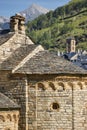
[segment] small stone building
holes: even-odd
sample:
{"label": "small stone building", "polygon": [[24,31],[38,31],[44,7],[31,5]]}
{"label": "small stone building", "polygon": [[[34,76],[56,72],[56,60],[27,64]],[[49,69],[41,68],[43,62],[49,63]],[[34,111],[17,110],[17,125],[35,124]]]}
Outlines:
{"label": "small stone building", "polygon": [[[19,124],[19,130],[87,130],[87,71],[86,71],[79,67],[72,64],[72,63],[65,60],[53,54],[49,53],[49,51],[45,50],[44,49],[41,45],[36,46],[25,34],[24,23],[24,18],[21,16],[18,15],[11,17],[11,32],[8,33],[0,36],[0,92],[7,96],[8,97],[14,102],[19,105],[20,105],[20,111],[19,109],[20,114],[19,121],[18,126]],[[10,111],[6,112],[6,114],[11,113],[11,109]],[[1,128],[1,123],[0,126]]]}
{"label": "small stone building", "polygon": [[0,130],[18,130],[18,126],[19,114],[19,109],[20,107],[10,99],[1,93],[0,94]]}

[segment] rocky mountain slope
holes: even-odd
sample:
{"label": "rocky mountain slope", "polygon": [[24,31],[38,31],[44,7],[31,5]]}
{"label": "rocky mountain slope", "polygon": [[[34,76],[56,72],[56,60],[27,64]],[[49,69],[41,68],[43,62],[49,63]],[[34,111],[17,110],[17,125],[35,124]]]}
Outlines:
{"label": "rocky mountain slope", "polygon": [[35,4],[32,4],[31,6],[23,11],[20,12],[20,14],[26,17],[26,21],[30,21],[36,18],[40,15],[43,14],[45,14],[50,11],[48,10],[47,9]]}
{"label": "rocky mountain slope", "polygon": [[9,18],[8,18],[1,16],[0,17],[0,30],[4,29],[8,29],[9,27]]}
{"label": "rocky mountain slope", "polygon": [[[18,13],[22,15],[26,18],[26,22],[29,21],[30,21],[36,18],[40,15],[43,14],[45,14],[50,11],[48,10],[47,9],[35,4],[32,4],[31,6],[23,11],[22,11]],[[9,27],[9,18],[3,17],[5,16],[0,16],[0,30],[4,29],[8,29]],[[15,13],[17,13],[16,11]]]}

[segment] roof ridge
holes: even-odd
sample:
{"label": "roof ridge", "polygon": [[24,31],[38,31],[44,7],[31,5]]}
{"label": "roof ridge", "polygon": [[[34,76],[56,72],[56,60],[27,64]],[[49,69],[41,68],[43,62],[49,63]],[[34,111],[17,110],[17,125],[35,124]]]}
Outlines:
{"label": "roof ridge", "polygon": [[12,74],[13,73],[21,67],[30,59],[36,54],[39,52],[44,50],[44,48],[40,45],[38,45],[30,54],[29,52],[29,56],[28,54],[16,67],[12,70]]}
{"label": "roof ridge", "polygon": [[54,54],[44,50],[45,51],[40,51],[34,55],[23,64],[23,66],[22,66],[17,69],[15,69],[14,73],[33,74],[31,73],[36,74],[87,74],[87,71],[78,66],[77,66],[70,62]]}
{"label": "roof ridge", "polygon": [[12,55],[13,52],[19,48],[24,45],[32,45],[35,44],[31,41],[32,40],[27,37],[28,36],[23,36],[20,34],[15,34],[13,35],[12,36],[12,37],[6,41],[5,42],[5,43],[0,46],[0,59],[1,57],[0,63],[1,63],[7,59],[10,55]]}

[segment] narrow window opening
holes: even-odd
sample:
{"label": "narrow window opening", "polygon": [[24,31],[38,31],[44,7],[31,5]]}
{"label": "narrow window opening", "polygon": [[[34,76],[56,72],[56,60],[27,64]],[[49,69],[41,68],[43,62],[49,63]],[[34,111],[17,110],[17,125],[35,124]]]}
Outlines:
{"label": "narrow window opening", "polygon": [[52,106],[53,111],[54,110],[58,110],[59,108],[59,104],[57,103],[53,103]]}

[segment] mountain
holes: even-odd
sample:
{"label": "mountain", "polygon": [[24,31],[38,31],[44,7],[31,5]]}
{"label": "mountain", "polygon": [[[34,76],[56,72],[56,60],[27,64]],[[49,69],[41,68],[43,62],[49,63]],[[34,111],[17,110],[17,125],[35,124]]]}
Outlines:
{"label": "mountain", "polygon": [[8,18],[1,16],[0,17],[0,30],[7,29],[9,29],[9,18]]}
{"label": "mountain", "polygon": [[47,14],[45,13],[49,12],[49,10],[38,5],[34,4],[32,4],[28,9],[24,9],[26,10],[20,12],[21,15],[25,16],[26,20],[27,21],[25,22],[30,21],[36,18],[40,15],[43,14]]}
{"label": "mountain", "polygon": [[[36,18],[40,15],[43,14],[45,14],[50,11],[38,5],[34,4],[32,4],[29,8],[24,10],[24,11],[19,12],[19,14],[20,14],[26,18],[26,22],[29,21],[30,21]],[[4,16],[0,16],[0,30],[7,29],[11,28],[9,26],[9,18],[3,17]]]}
{"label": "mountain", "polygon": [[47,14],[39,16],[39,17],[32,21],[27,24],[27,34],[36,44],[40,44],[44,46],[47,49],[55,51],[62,50],[60,51],[65,51],[66,49],[66,39],[70,37],[75,37],[75,38],[77,42],[77,48],[86,49],[87,51],[87,0],[71,0],[69,3],[61,7],[58,7],[56,10],[48,12]]}

